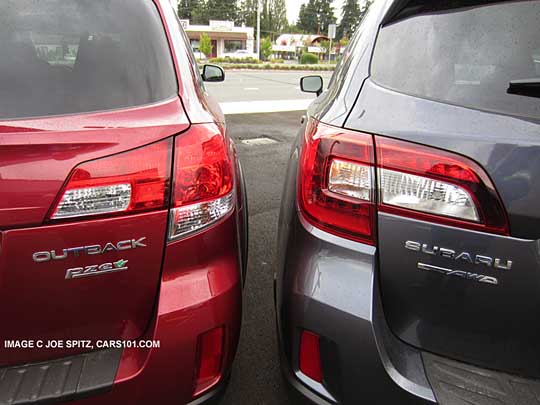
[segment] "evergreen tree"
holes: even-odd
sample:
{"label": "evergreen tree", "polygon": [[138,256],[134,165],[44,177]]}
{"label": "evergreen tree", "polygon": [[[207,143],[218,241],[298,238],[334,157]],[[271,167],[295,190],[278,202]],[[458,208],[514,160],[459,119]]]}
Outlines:
{"label": "evergreen tree", "polygon": [[286,3],[286,0],[273,0],[272,8],[274,16],[273,19],[273,31],[277,33],[281,33],[285,31],[288,26]]}
{"label": "evergreen tree", "polygon": [[206,3],[202,0],[180,0],[178,6],[178,14],[180,19],[185,19],[190,20],[190,23],[195,24],[202,24],[207,22],[205,17],[206,11]]}
{"label": "evergreen tree", "polygon": [[298,23],[297,22],[298,27],[305,31],[307,33],[327,34],[328,29],[328,25],[335,23],[336,21],[333,8],[331,4],[333,0],[309,0],[308,3],[301,6]]}
{"label": "evergreen tree", "polygon": [[350,38],[355,31],[362,17],[361,12],[360,6],[358,0],[346,0],[346,2],[343,6],[342,11],[342,19],[338,27],[337,34],[337,39],[346,38]]}
{"label": "evergreen tree", "polygon": [[244,25],[250,27],[256,27],[257,23],[257,0],[242,0],[240,4],[240,9],[238,14],[238,18],[236,21],[238,25]]}
{"label": "evergreen tree", "polygon": [[215,20],[234,21],[238,21],[238,15],[239,11],[237,3],[237,0],[207,0],[206,5],[206,15],[208,20]]}

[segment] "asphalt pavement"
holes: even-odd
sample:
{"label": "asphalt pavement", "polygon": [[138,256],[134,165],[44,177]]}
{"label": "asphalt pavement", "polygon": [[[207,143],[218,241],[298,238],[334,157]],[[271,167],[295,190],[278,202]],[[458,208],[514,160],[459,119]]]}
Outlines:
{"label": "asphalt pavement", "polygon": [[[249,229],[250,235],[248,272],[244,294],[244,309],[242,330],[239,348],[234,365],[230,385],[221,403],[226,405],[253,404],[261,405],[288,404],[296,403],[290,397],[282,380],[279,367],[273,303],[273,263],[276,249],[277,227],[282,188],[291,144],[299,128],[302,111],[263,114],[231,115],[227,117],[229,132],[235,141],[246,178],[249,207]],[[265,139],[264,143],[247,144],[243,141],[261,138]]]}
{"label": "asphalt pavement", "polygon": [[319,72],[285,71],[248,71],[240,70],[238,71],[226,71],[226,80],[221,83],[207,83],[205,84],[213,96],[220,102],[250,101],[267,100],[281,100],[312,99],[313,95],[300,92],[300,78],[307,75],[318,75],[322,76],[326,85],[330,79],[332,72]]}

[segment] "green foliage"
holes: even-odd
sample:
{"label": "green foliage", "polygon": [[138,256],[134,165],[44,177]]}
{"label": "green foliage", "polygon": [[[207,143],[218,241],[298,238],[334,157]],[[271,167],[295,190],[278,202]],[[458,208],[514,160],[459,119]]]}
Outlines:
{"label": "green foliage", "polygon": [[343,6],[342,11],[342,19],[338,27],[337,32],[337,36],[339,39],[344,38],[350,38],[355,31],[359,23],[361,15],[361,11],[360,6],[358,0],[346,0]]}
{"label": "green foliage", "polygon": [[188,19],[193,24],[204,24],[208,23],[206,3],[204,0],[179,0],[178,11],[179,18],[184,19]]}
{"label": "green foliage", "polygon": [[272,47],[272,41],[268,38],[264,38],[261,43],[261,52],[264,59],[267,60],[273,52]]}
{"label": "green foliage", "polygon": [[329,51],[330,45],[330,41],[326,40],[323,40],[319,42],[319,47],[323,49],[325,53],[328,53]]}
{"label": "green foliage", "polygon": [[210,37],[207,33],[203,33],[200,35],[199,50],[207,56],[211,55],[213,48]]}
{"label": "green foliage", "polygon": [[261,61],[255,58],[251,57],[234,57],[224,56],[226,57],[221,57],[213,58],[209,59],[209,63],[222,64],[220,63],[249,64],[257,64],[262,63]]}
{"label": "green foliage", "polygon": [[300,9],[299,19],[297,24],[299,28],[308,33],[314,34],[314,33],[327,35],[328,31],[328,26],[336,22],[336,19],[332,5],[331,6],[332,0],[309,0],[308,3],[302,5]]}
{"label": "green foliage", "polygon": [[347,0],[343,6],[342,11],[342,19],[338,27],[337,32],[337,39],[347,38],[351,38],[354,33],[361,22],[367,13],[369,9],[374,0],[366,0],[361,7],[358,0]]}
{"label": "green foliage", "polygon": [[331,64],[311,65],[297,65],[275,64],[265,63],[267,64],[226,64],[221,66],[228,71],[232,69],[237,70],[241,69],[260,70],[274,70],[297,71],[332,71],[335,69],[335,65]]}
{"label": "green foliage", "polygon": [[302,64],[318,64],[319,60],[318,56],[314,54],[306,52],[302,54],[300,62]]}
{"label": "green foliage", "polygon": [[216,20],[233,21],[237,21],[239,17],[239,9],[236,0],[206,0],[206,6],[207,16],[208,20]]}
{"label": "green foliage", "polygon": [[240,25],[244,24],[245,26],[252,27],[256,27],[257,23],[257,0],[242,0],[240,3],[238,19],[237,18],[236,23]]}

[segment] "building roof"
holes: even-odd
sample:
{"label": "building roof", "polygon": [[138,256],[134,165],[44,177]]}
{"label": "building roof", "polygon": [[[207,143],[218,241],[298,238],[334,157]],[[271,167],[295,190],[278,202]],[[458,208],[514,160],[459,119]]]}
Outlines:
{"label": "building roof", "polygon": [[276,45],[286,46],[297,45],[306,45],[308,46],[320,41],[329,39],[327,36],[314,34],[307,35],[305,34],[281,34],[276,40]]}
{"label": "building roof", "polygon": [[254,29],[251,27],[236,27],[232,21],[224,21],[210,20],[209,25],[192,25],[186,20],[182,20],[182,24],[186,32],[191,39],[199,38],[200,34],[207,33],[211,39],[233,39],[244,40],[253,39]]}

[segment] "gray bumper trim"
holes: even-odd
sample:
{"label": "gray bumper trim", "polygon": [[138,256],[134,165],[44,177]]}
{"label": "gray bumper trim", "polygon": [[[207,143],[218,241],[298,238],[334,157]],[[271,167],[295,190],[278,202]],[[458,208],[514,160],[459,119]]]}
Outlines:
{"label": "gray bumper trim", "polygon": [[0,405],[11,405],[30,404],[71,400],[107,390],[113,385],[122,353],[122,349],[111,349],[107,350],[97,351],[46,362],[4,368],[0,368]]}
{"label": "gray bumper trim", "polygon": [[540,381],[522,378],[504,373],[481,368],[447,359],[426,352],[422,354],[428,377],[440,404],[465,405],[489,405],[494,404],[517,405],[529,405],[540,404]]}

